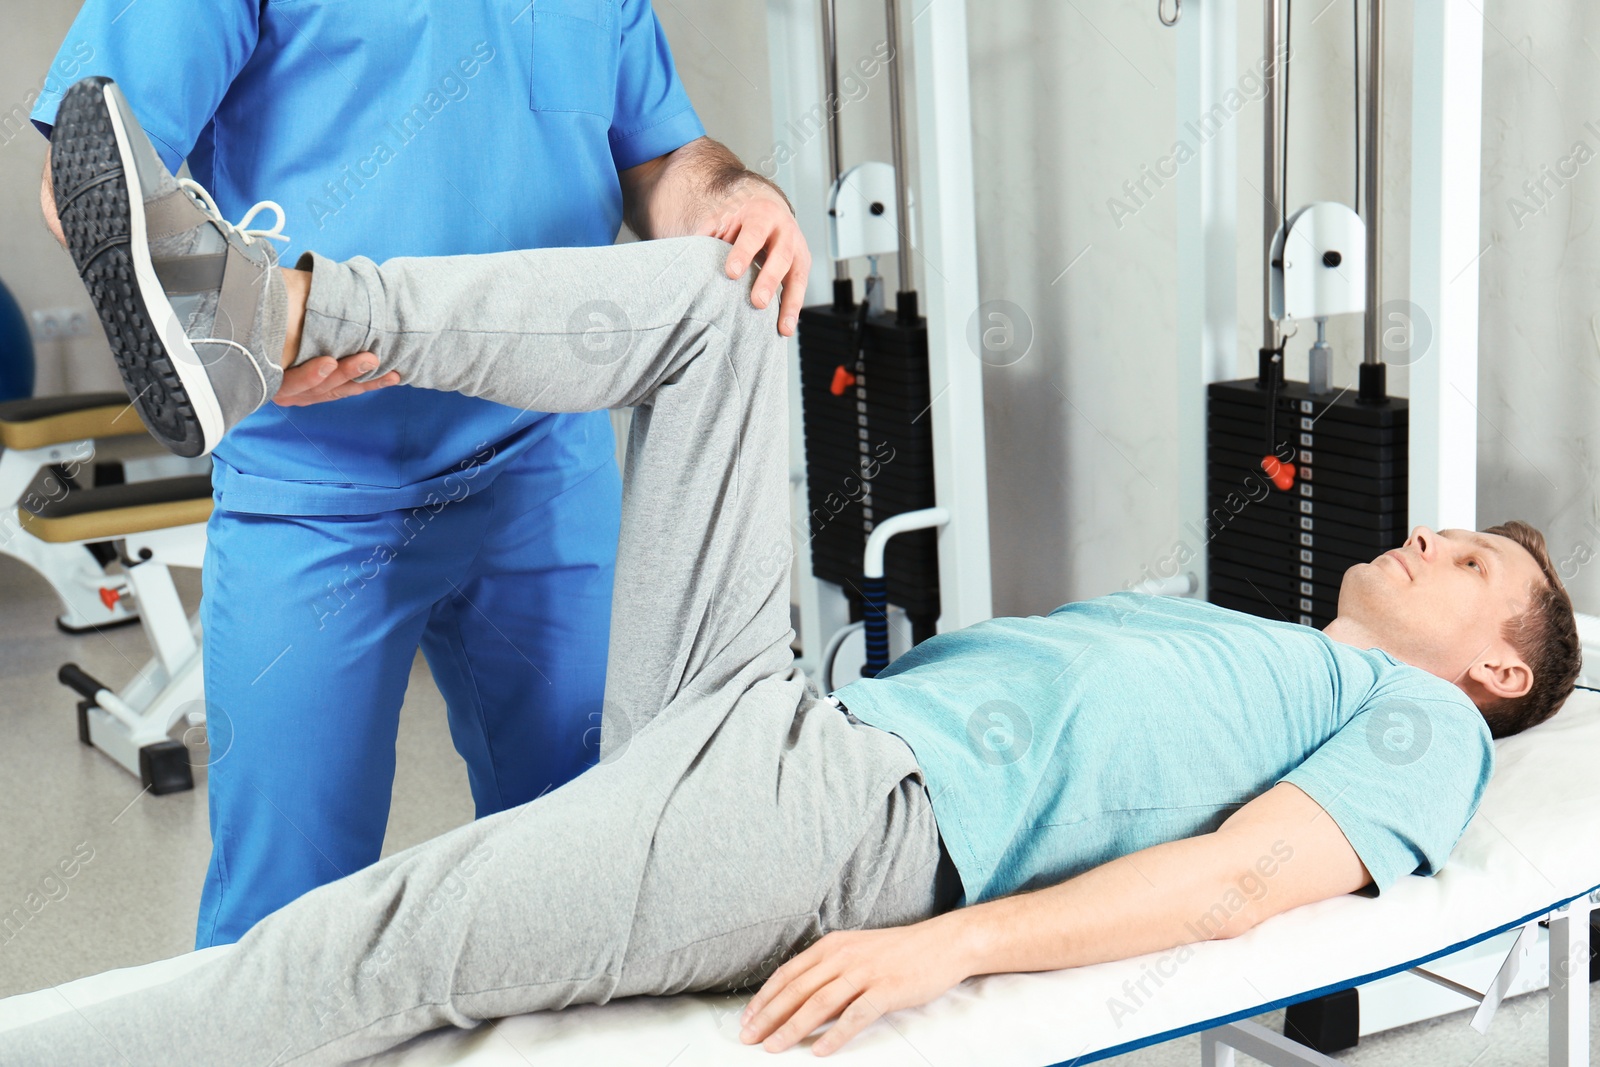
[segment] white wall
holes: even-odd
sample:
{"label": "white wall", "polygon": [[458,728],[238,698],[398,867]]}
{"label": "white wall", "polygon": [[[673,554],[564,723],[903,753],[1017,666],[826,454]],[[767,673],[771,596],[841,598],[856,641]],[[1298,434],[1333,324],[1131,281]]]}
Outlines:
{"label": "white wall", "polygon": [[121,388],[120,381],[110,360],[108,347],[69,257],[43,226],[38,206],[40,185],[46,142],[25,118],[77,9],[78,3],[36,3],[25,0],[0,0],[0,104],[0,277],[26,312],[72,307],[87,314],[90,328],[88,335],[65,340],[35,341],[37,365],[36,390],[39,394]]}
{"label": "white wall", "polygon": [[[1036,348],[1016,366],[985,371],[996,611],[1029,613],[1121,587],[1166,553],[1178,536],[1175,502],[1175,188],[1168,182],[1119,226],[1108,201],[1173,148],[1175,35],[1157,23],[1153,0],[968,0],[981,299],[1010,299],[1034,320]],[[1600,612],[1600,567],[1580,562],[1600,553],[1600,509],[1594,492],[1600,452],[1592,418],[1600,392],[1600,264],[1600,165],[1578,164],[1538,213],[1516,212],[1508,198],[1539,206],[1519,189],[1547,164],[1554,170],[1580,140],[1600,158],[1600,44],[1600,9],[1582,0],[1550,0],[1533,6],[1488,0],[1486,14],[1483,228],[1480,412],[1480,520],[1520,516],[1544,527],[1582,608]],[[710,131],[753,164],[773,150],[763,4],[724,0],[655,0],[683,76]],[[1292,84],[1290,201],[1349,197],[1352,180],[1350,78],[1351,0],[1297,6]],[[0,142],[0,273],[26,307],[86,306],[67,260],[37,224],[34,203],[43,143],[31,135]],[[1408,176],[1410,2],[1389,3],[1386,293],[1405,294]],[[36,84],[76,5],[2,0],[8,29],[0,38],[0,113]],[[1241,374],[1252,373],[1259,330],[1256,192],[1241,190]],[[846,162],[888,157],[885,84],[881,75],[843,112]],[[96,388],[108,381],[102,341],[93,337],[63,353],[42,352],[42,387]],[[840,54],[846,62],[867,55],[883,35],[880,4],[843,3]],[[1238,118],[1242,174],[1257,181],[1261,108],[1251,103]],[[1360,336],[1353,322],[1333,329],[1338,382],[1352,381]],[[1262,56],[1258,7],[1240,5],[1240,71]],[[1302,373],[1307,330],[1291,346],[1290,374]]]}
{"label": "white wall", "polygon": [[[1523,5],[1502,1],[1487,6],[1483,197],[1483,242],[1489,246],[1481,264],[1480,517],[1522,515],[1544,527],[1581,611],[1600,612],[1600,505],[1596,501],[1600,448],[1600,233],[1595,229],[1600,196],[1600,7],[1578,0]],[[1546,192],[1530,197],[1522,186],[1543,179]],[[1551,180],[1563,168],[1571,179]]]}

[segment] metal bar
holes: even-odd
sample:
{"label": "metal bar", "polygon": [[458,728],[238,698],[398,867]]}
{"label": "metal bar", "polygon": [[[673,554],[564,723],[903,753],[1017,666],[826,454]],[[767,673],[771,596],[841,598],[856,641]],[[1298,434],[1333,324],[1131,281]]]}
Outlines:
{"label": "metal bar", "polygon": [[1383,0],[1369,0],[1369,14],[1367,101],[1366,115],[1365,200],[1367,237],[1365,344],[1363,362],[1376,363],[1383,361],[1382,342],[1383,324],[1380,319],[1382,251],[1382,163],[1383,151],[1382,128],[1383,72]]}
{"label": "metal bar", "polygon": [[[807,306],[832,300],[826,230],[826,155],[822,145],[794,133],[795,123],[822,94],[816,3],[812,0],[767,0],[767,31],[774,139],[773,155],[756,168],[779,184],[790,198],[809,247],[814,251],[812,270],[807,283]],[[810,557],[810,539],[797,340],[790,338],[786,343],[789,372],[790,473],[793,491],[791,513],[799,565],[794,598],[798,607],[801,654],[797,662],[803,670],[814,671],[830,634],[848,622],[848,602],[839,587],[814,577]]]}
{"label": "metal bar", "polygon": [[1177,171],[1177,448],[1179,507],[1178,541],[1188,554],[1198,597],[1205,598],[1206,494],[1206,388],[1209,383],[1239,377],[1238,193],[1239,169],[1237,121],[1207,122],[1234,89],[1239,76],[1237,0],[1192,0],[1177,31],[1176,80],[1176,126],[1180,139],[1196,156]]}
{"label": "metal bar", "polygon": [[1589,1067],[1589,931],[1590,899],[1585,896],[1552,913],[1549,925],[1549,1026],[1549,1062],[1552,1067]]}
{"label": "metal bar", "polygon": [[924,281],[932,404],[924,418],[932,418],[936,503],[951,510],[951,521],[940,530],[938,546],[941,602],[940,631],[951,631],[989,618],[992,612],[986,448],[984,440],[983,363],[967,345],[966,325],[979,306],[966,0],[927,0],[912,21],[919,160],[919,206],[922,236],[921,251],[931,267]]}
{"label": "metal bar", "polygon": [[1275,1067],[1347,1067],[1342,1062],[1312,1049],[1250,1021],[1242,1021],[1214,1028],[1205,1032],[1206,1036],[1216,1035],[1215,1041]]}
{"label": "metal bar", "polygon": [[[842,171],[842,156],[838,115],[840,104],[838,89],[838,50],[836,0],[821,0],[821,26],[825,98],[825,119],[827,134],[829,189],[838,181]],[[849,280],[850,274],[848,261],[838,260],[834,262],[834,275],[837,280]]]}
{"label": "metal bar", "polygon": [[[890,54],[890,69],[889,96],[892,137],[892,161],[895,171],[897,216],[900,230],[898,248],[899,292],[915,292],[911,243],[911,217],[909,209],[907,160],[903,103],[904,81],[904,65],[899,42],[899,0],[886,0],[886,40]],[[961,70],[965,82],[965,65]]]}
{"label": "metal bar", "polygon": [[1235,1049],[1220,1042],[1216,1030],[1208,1030],[1201,1033],[1201,1067],[1235,1067]]}
{"label": "metal bar", "polygon": [[1271,314],[1271,267],[1272,249],[1282,213],[1278,201],[1281,180],[1279,127],[1281,122],[1280,95],[1281,22],[1279,0],[1266,0],[1264,16],[1264,45],[1267,62],[1265,74],[1266,88],[1263,113],[1264,219],[1262,251],[1262,282],[1263,348],[1274,349],[1279,348],[1279,329]]}
{"label": "metal bar", "polygon": [[[149,641],[162,667],[170,676],[200,652],[187,623],[187,617],[166,564],[156,559],[128,568],[127,577],[135,597]],[[111,707],[105,709],[117,714]]]}
{"label": "metal bar", "polygon": [[87,711],[91,744],[111,758],[136,778],[140,777],[139,748],[149,740],[135,740],[133,729],[97,705]]}
{"label": "metal bar", "polygon": [[1411,159],[1410,311],[1405,315],[1392,313],[1380,325],[1387,334],[1409,330],[1409,523],[1471,529],[1476,527],[1478,373],[1483,54],[1484,22],[1481,10],[1462,0],[1416,0],[1413,11],[1413,85]]}
{"label": "metal bar", "polygon": [[1473,1029],[1482,1034],[1486,1034],[1501,1003],[1508,994],[1526,956],[1538,941],[1538,927],[1536,923],[1531,923],[1523,927],[1519,935],[1488,988],[1484,993],[1470,1023]]}
{"label": "metal bar", "polygon": [[949,522],[950,511],[943,507],[932,507],[898,514],[876,525],[869,536],[864,550],[863,577],[870,578],[884,578],[884,556],[889,540],[901,533],[942,526]]}
{"label": "metal bar", "polygon": [[[767,34],[772,103],[773,150],[769,157],[755,165],[755,169],[781,187],[790,200],[808,245],[814,250],[827,248],[826,213],[826,191],[833,175],[824,147],[804,129],[806,116],[825,91],[819,77],[817,9],[813,0],[767,0]],[[806,304],[822,303],[831,298],[831,284],[826,272],[825,254],[813,256],[813,270],[807,281]]]}
{"label": "metal bar", "polygon": [[132,707],[113,691],[104,689],[95,694],[93,700],[97,707],[123,724],[136,739],[138,734],[142,732],[148,733],[148,725],[140,711]]}
{"label": "metal bar", "polygon": [[1468,986],[1437,974],[1423,967],[1417,966],[1409,969],[1409,973],[1417,976],[1468,999],[1481,1004],[1484,999],[1484,994]]}

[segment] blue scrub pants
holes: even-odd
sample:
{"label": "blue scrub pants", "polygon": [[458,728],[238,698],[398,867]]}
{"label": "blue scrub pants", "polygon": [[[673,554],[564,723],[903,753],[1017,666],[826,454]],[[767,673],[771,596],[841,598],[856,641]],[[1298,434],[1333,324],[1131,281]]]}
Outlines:
{"label": "blue scrub pants", "polygon": [[209,523],[202,609],[209,744],[209,803],[213,850],[201,902],[195,947],[235,942],[260,919],[312,889],[363,868],[379,859],[390,807],[399,712],[419,644],[446,701],[453,744],[465,760],[478,817],[523,804],[577,776],[597,759],[620,503],[620,478],[614,461],[552,493],[553,472],[536,444],[482,488],[463,479],[458,499],[395,512],[350,516],[268,516],[216,510]]}

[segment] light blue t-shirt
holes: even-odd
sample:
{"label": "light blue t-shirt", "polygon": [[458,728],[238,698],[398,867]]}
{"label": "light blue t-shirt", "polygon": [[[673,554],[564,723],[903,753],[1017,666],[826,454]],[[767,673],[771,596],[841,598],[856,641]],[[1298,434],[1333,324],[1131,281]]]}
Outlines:
{"label": "light blue t-shirt", "polygon": [[1234,811],[1281,780],[1295,784],[1330,814],[1366,866],[1380,894],[1404,874],[1438,872],[1475,812],[1494,768],[1491,734],[1479,711],[1456,686],[1377,650],[1357,650],[1310,628],[1260,618],[1192,600],[1120,593],[1060,608],[1046,617],[996,619],[926,641],[893,663],[883,675],[843,687],[835,695],[859,720],[904,738],[923,769],[941,835],[964,884],[966,905],[1055,884],[1140,848],[1213,831]]}
{"label": "light blue t-shirt", "polygon": [[[705,133],[680,81],[650,0],[236,0],[85,0],[32,104],[32,120],[48,131],[64,91],[77,79],[98,73],[116,79],[169,168],[185,160],[228,219],[236,221],[258,200],[273,199],[284,207],[289,245],[276,245],[286,266],[310,248],[334,259],[448,255],[613,243],[624,208],[618,172],[672,151]],[[401,386],[334,403],[290,409],[267,404],[242,422],[217,448],[214,478],[220,504],[231,511],[302,515],[372,514],[435,503],[459,487],[470,464],[474,492],[492,483],[503,466],[522,460],[528,505],[553,497],[613,461],[615,444],[607,413],[538,414],[471,397]]]}

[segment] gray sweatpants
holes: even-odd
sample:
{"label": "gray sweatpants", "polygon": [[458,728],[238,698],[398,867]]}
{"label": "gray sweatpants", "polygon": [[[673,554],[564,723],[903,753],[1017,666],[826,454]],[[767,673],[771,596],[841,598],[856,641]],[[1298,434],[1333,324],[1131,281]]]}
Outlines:
{"label": "gray sweatpants", "polygon": [[555,413],[633,406],[599,765],[531,803],[474,822],[308,894],[257,924],[232,952],[168,983],[0,1035],[0,1063],[330,1065],[372,1054],[432,1028],[623,996],[748,988],[829,929],[911,924],[954,906],[961,888],[940,842],[920,771],[907,744],[818,700],[790,656],[786,369],[774,311],[749,306],[750,280],[725,277],[726,243],[692,237],[610,247],[339,264],[316,258],[302,355],[373,350],[408,383]]}

